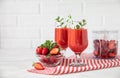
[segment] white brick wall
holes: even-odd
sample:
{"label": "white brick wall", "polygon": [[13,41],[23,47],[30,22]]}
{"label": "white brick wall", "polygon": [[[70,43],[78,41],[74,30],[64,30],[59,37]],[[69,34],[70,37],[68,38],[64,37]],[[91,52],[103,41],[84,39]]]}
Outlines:
{"label": "white brick wall", "polygon": [[58,15],[62,16],[66,16],[70,14],[72,15],[75,20],[81,19],[84,18],[86,19],[88,23],[87,26],[89,34],[89,46],[87,49],[87,50],[91,49],[92,45],[92,35],[91,31],[97,29],[116,29],[120,30],[120,6],[120,1],[118,0],[0,0],[0,48],[4,49],[7,48],[34,48],[38,45],[43,41],[47,39],[54,39],[54,29],[55,25],[54,24],[54,20]]}
{"label": "white brick wall", "polygon": [[0,26],[3,27],[7,26],[9,27],[13,26],[11,27],[16,26],[16,15],[4,15],[0,14]]}
{"label": "white brick wall", "polygon": [[20,2],[19,0],[19,2],[14,0],[4,1],[5,0],[1,1],[0,5],[1,3],[0,8],[0,14],[13,14],[14,15],[19,14],[17,15],[22,14],[27,14],[25,15],[32,14],[37,14],[39,10],[38,9],[39,5],[38,4],[40,3],[35,3],[27,1],[28,2],[22,2],[24,1]]}

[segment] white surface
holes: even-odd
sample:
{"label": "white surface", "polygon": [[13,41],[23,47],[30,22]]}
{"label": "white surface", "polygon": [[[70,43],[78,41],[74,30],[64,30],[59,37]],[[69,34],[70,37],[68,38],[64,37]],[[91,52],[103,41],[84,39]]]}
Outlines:
{"label": "white surface", "polygon": [[26,49],[22,50],[16,49],[8,49],[6,50],[0,49],[0,78],[54,78],[52,77],[59,78],[119,78],[120,76],[120,67],[117,67],[105,69],[92,71],[83,72],[70,74],[60,75],[50,75],[36,74],[27,72],[26,70],[31,68],[33,66],[31,66],[33,62],[37,61],[37,60],[34,54],[35,51],[31,49]]}

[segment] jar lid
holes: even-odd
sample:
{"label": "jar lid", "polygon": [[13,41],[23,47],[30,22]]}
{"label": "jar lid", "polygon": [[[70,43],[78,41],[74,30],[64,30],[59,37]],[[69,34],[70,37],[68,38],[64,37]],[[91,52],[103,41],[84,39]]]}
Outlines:
{"label": "jar lid", "polygon": [[97,34],[98,32],[98,34],[107,33],[118,33],[118,30],[96,30],[92,32]]}

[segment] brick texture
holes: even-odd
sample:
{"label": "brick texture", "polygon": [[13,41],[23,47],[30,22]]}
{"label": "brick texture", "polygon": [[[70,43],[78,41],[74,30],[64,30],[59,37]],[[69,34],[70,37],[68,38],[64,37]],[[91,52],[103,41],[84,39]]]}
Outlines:
{"label": "brick texture", "polygon": [[[90,45],[92,44],[92,31],[97,29],[101,29],[120,30],[120,21],[119,23],[120,17],[120,4],[119,0],[0,0],[0,48],[4,49],[7,48],[34,48],[47,39],[54,40],[54,35],[55,21],[54,19],[58,16],[66,16],[70,14],[73,16],[74,20],[85,19],[86,19],[88,24],[87,25],[88,31],[89,45],[87,49],[86,48],[86,52],[90,51],[90,49],[94,46]],[[119,38],[120,40],[120,37],[118,37]]]}

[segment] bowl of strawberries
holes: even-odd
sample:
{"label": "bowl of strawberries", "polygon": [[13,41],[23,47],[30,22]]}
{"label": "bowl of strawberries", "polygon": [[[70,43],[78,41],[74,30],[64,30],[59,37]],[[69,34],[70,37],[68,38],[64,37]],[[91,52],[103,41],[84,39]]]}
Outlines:
{"label": "bowl of strawberries", "polygon": [[39,60],[43,65],[44,66],[49,66],[47,67],[51,66],[50,67],[59,65],[61,61],[63,58],[62,54],[61,56],[59,45],[58,47],[57,43],[54,42],[49,40],[46,40],[45,42],[36,48],[36,53],[37,57]]}

